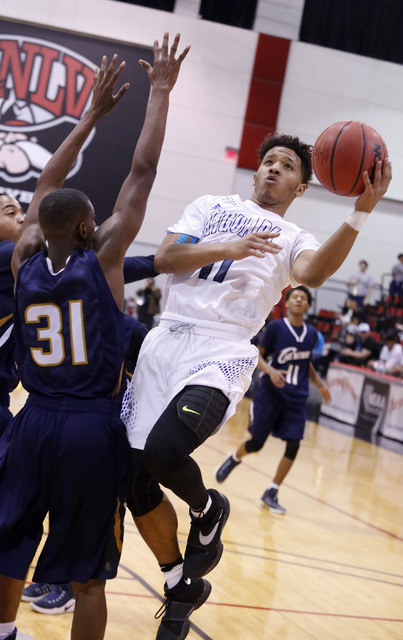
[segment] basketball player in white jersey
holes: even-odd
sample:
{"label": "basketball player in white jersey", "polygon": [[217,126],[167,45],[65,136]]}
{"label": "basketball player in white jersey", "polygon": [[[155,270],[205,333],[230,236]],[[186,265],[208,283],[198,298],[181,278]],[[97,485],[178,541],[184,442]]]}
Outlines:
{"label": "basketball player in white jersey", "polygon": [[[315,237],[283,219],[294,198],[303,196],[312,175],[311,147],[290,136],[274,135],[264,141],[259,151],[259,166],[253,180],[254,191],[250,199],[243,203],[239,196],[201,197],[187,207],[179,222],[168,228],[168,234],[156,254],[155,263],[158,271],[169,273],[160,324],[147,335],[141,350],[135,375],[123,401],[122,418],[127,428],[135,468],[128,503],[140,532],[159,560],[165,578],[166,608],[157,636],[158,640],[186,638],[189,615],[202,598],[201,594],[185,596],[187,580],[200,578],[214,568],[222,555],[221,533],[229,514],[229,503],[226,497],[204,485],[199,467],[190,454],[222,425],[233,413],[248,387],[258,359],[257,349],[251,345],[251,338],[259,331],[286,285],[318,287],[342,265],[367,217],[387,190],[391,177],[391,166],[388,159],[377,164],[373,183],[363,174],[365,190],[356,201],[355,211],[321,247]],[[190,506],[191,527],[183,561],[176,538],[177,519],[172,507],[163,496],[160,484],[170,489]]]}

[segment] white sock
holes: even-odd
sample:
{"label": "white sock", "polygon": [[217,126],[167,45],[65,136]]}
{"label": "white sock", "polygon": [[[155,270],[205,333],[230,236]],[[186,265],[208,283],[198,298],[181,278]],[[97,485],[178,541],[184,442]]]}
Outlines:
{"label": "white sock", "polygon": [[4,640],[15,630],[16,626],[16,621],[12,621],[14,622],[0,623],[0,640]]}
{"label": "white sock", "polygon": [[177,565],[169,571],[163,573],[164,578],[167,584],[168,589],[171,589],[179,583],[183,575],[183,563]]}
{"label": "white sock", "polygon": [[241,460],[241,458],[239,458],[236,456],[236,452],[232,454],[233,459],[237,462],[240,462]]}
{"label": "white sock", "polygon": [[201,511],[197,511],[191,510],[191,513],[194,517],[199,518],[203,517],[208,511],[212,504],[212,500],[210,495],[208,495],[208,499],[205,507]]}
{"label": "white sock", "polygon": [[273,482],[272,482],[268,488],[269,489],[274,489],[278,491],[279,487],[279,485]]}

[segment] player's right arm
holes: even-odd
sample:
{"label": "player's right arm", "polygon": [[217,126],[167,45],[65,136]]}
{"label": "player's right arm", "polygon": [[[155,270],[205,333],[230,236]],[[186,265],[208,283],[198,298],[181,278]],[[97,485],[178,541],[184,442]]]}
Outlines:
{"label": "player's right arm", "polygon": [[278,237],[280,233],[266,232],[248,234],[243,237],[226,242],[200,244],[190,235],[185,243],[180,239],[183,234],[171,233],[166,236],[155,256],[155,267],[161,273],[183,273],[195,270],[212,263],[226,259],[239,260],[251,256],[262,258],[268,253],[278,254],[282,247],[278,244],[266,241]]}
{"label": "player's right arm", "polygon": [[164,139],[169,105],[169,97],[178,77],[181,65],[191,46],[186,47],[180,55],[176,57],[180,34],[176,35],[170,50],[168,46],[169,34],[165,32],[161,48],[157,39],[154,43],[154,67],[141,59],[140,63],[147,73],[151,86],[151,92],[143,126],[135,148],[130,171],[121,188],[111,217],[104,222],[94,234],[93,246],[112,293],[118,305],[123,309],[123,264],[125,253],[139,231],[145,214],[148,198],[156,176],[157,167]]}

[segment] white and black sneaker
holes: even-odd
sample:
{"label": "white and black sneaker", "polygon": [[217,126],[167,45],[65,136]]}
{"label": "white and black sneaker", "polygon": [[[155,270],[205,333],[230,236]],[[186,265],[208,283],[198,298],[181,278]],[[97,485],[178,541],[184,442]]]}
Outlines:
{"label": "white and black sneaker", "polygon": [[189,634],[190,624],[189,618],[193,611],[199,608],[207,599],[211,592],[211,585],[208,581],[203,579],[195,581],[188,579],[182,578],[179,583],[169,590],[165,584],[164,591],[166,599],[164,603],[160,608],[155,615],[156,620],[162,616],[162,619],[157,633],[156,640],[183,640]]}
{"label": "white and black sneaker", "polygon": [[210,572],[218,563],[221,558],[223,551],[223,545],[221,541],[221,534],[229,516],[230,510],[230,504],[226,496],[213,489],[209,489],[208,492],[212,500],[212,504],[207,513],[201,517],[195,517],[191,512],[191,525],[184,557],[184,561],[183,572],[184,576],[194,579],[200,578]]}

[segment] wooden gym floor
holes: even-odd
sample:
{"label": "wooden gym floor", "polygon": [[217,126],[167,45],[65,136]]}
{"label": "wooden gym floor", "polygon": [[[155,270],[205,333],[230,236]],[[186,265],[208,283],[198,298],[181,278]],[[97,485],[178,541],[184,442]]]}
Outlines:
{"label": "wooden gym floor", "polygon": [[[243,400],[235,417],[196,452],[195,457],[201,466],[206,484],[225,492],[231,503],[231,514],[223,534],[225,549],[221,562],[208,577],[214,588],[205,606],[193,614],[188,640],[402,640],[403,634],[403,457],[398,453],[381,448],[312,422],[307,423],[306,434],[296,461],[279,494],[280,503],[288,509],[285,516],[273,514],[261,506],[260,498],[270,481],[284,449],[284,443],[272,437],[261,452],[247,457],[221,486],[215,482],[215,469],[244,438],[248,419],[248,400]],[[118,578],[107,584],[108,616],[106,640],[154,640],[159,622],[153,618],[162,601],[162,578],[154,558],[138,534],[129,514],[126,518],[126,535]],[[21,603],[17,620],[21,639],[30,637],[40,640],[68,640],[72,614],[44,615],[33,612],[27,603]],[[185,547],[189,521],[187,507],[171,495],[179,516],[180,546]],[[13,396],[13,411],[17,410],[24,398],[24,392],[18,389]]]}

